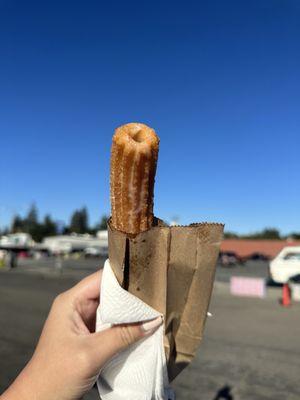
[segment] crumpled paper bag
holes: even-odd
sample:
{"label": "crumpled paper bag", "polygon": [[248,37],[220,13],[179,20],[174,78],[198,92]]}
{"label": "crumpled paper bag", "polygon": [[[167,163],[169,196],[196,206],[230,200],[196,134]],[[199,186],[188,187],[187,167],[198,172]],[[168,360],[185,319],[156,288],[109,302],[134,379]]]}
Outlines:
{"label": "crumpled paper bag", "polygon": [[223,235],[224,224],[207,223],[193,224],[186,226],[167,226],[160,219],[155,219],[153,227],[149,230],[141,233],[134,237],[114,229],[108,220],[108,236],[110,264],[120,285],[126,290],[163,315],[165,322],[165,333],[164,342],[169,380],[171,381],[191,362],[202,339],[203,332],[213,285],[216,264]]}

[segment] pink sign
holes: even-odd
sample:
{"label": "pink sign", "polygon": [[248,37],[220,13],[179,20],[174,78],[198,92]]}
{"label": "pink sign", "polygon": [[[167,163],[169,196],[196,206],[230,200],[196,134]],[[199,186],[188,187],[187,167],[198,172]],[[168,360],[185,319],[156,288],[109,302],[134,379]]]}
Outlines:
{"label": "pink sign", "polygon": [[257,278],[241,277],[233,276],[235,277],[231,277],[230,284],[230,290],[231,294],[239,296],[247,296],[263,298],[266,296],[266,290],[265,279],[261,278]]}

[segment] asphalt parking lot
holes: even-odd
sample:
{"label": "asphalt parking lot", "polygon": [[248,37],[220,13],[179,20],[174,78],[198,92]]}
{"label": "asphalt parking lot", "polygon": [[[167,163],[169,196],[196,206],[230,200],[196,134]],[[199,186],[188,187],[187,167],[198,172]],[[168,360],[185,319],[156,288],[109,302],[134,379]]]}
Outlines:
{"label": "asphalt parking lot", "polygon": [[216,280],[222,282],[229,282],[231,276],[246,276],[258,278],[264,278],[269,281],[269,262],[265,261],[255,261],[249,260],[243,264],[234,266],[226,267],[219,265],[217,267],[216,276]]}
{"label": "asphalt parking lot", "polygon": [[[177,400],[219,400],[223,399],[246,400],[286,399],[295,400],[300,398],[299,378],[300,374],[300,302],[287,309],[283,308],[279,305],[280,290],[276,289],[272,296],[265,299],[241,298],[230,296],[227,282],[234,269],[222,270],[215,286],[210,310],[214,316],[208,319],[203,341],[195,360],[173,383],[177,396]],[[51,303],[56,295],[74,284],[85,275],[96,269],[95,260],[90,260],[86,263],[66,262],[62,272],[49,266],[40,267],[21,264],[16,270],[0,272],[0,393],[8,386],[26,363],[32,353]],[[85,396],[85,400],[97,399],[98,395],[95,389]],[[248,267],[248,273],[259,266]],[[261,275],[265,274],[265,269],[260,271]]]}
{"label": "asphalt parking lot", "polygon": [[[91,273],[104,265],[105,258],[88,259],[80,258],[57,259],[53,257],[51,258],[44,258],[39,260],[25,259],[20,259],[18,262],[18,267],[13,271],[17,273],[25,272],[32,273],[30,272],[45,274],[55,274],[59,273],[70,276],[75,273],[76,277],[80,276],[80,274],[84,275],[89,272]],[[268,279],[269,274],[268,271],[269,263],[265,261],[251,261],[251,260],[242,265],[227,267],[217,266],[216,276],[216,280],[220,282],[229,282],[231,276],[242,276],[259,277]]]}

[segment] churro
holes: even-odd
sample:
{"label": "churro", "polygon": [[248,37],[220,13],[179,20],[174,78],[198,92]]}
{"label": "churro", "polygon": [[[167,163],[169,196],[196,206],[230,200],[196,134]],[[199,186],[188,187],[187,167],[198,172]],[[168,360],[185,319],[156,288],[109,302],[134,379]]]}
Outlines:
{"label": "churro", "polygon": [[154,184],[159,144],[159,139],[154,130],[144,124],[136,123],[129,123],[116,129],[113,139],[111,154],[110,188],[111,198],[111,224],[116,229],[126,233],[135,235],[152,227],[153,220],[153,200]]}

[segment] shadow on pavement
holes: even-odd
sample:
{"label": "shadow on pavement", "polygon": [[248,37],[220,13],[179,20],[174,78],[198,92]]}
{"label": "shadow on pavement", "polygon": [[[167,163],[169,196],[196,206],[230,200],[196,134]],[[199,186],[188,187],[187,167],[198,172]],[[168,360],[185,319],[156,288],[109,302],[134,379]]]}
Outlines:
{"label": "shadow on pavement", "polygon": [[213,400],[234,400],[234,398],[232,394],[231,393],[232,387],[228,385],[226,385],[220,389],[217,393]]}

